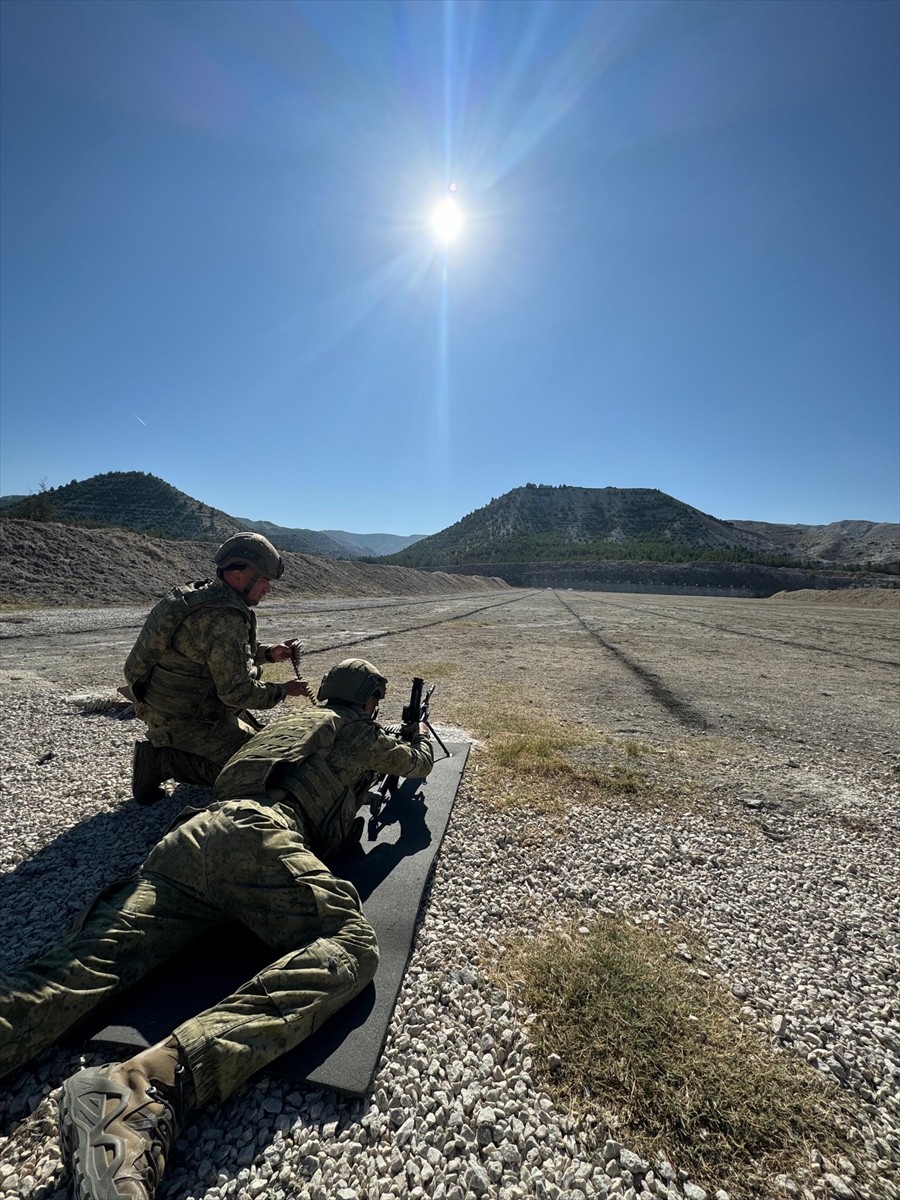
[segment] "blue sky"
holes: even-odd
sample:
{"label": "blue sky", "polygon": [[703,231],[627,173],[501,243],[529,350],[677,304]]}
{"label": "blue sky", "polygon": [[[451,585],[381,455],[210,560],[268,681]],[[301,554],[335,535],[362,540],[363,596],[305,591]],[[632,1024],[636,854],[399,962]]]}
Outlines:
{"label": "blue sky", "polygon": [[[111,470],[145,470],[232,514],[300,527],[431,533],[525,482],[658,488],[719,517],[807,523],[900,519],[899,6],[891,0],[836,2],[502,3],[437,0],[427,3],[2,0],[2,493],[26,492]],[[463,218],[457,239],[436,239],[430,216],[448,198]]]}

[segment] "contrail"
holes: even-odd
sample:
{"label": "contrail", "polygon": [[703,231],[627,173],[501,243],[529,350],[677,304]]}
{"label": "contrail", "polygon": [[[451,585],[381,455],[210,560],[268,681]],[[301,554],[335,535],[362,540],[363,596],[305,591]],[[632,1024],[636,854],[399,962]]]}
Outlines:
{"label": "contrail", "polygon": [[137,421],[139,421],[142,425],[146,426],[146,422],[140,418],[140,417],[135,414],[133,414],[133,415]]}

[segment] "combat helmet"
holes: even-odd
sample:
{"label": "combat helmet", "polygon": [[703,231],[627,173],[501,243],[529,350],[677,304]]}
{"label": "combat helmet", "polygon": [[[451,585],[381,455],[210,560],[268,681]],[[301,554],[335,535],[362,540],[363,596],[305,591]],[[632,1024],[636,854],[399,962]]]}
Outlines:
{"label": "combat helmet", "polygon": [[230,537],[217,549],[215,556],[215,564],[220,572],[238,564],[250,564],[263,576],[269,579],[279,579],[283,575],[284,569],[283,559],[269,540],[260,534],[253,532],[241,532]]}
{"label": "combat helmet", "polygon": [[351,658],[342,661],[328,670],[322,679],[317,695],[319,701],[337,700],[356,705],[364,705],[371,696],[376,695],[382,697],[386,694],[387,680],[369,661],[359,658]]}

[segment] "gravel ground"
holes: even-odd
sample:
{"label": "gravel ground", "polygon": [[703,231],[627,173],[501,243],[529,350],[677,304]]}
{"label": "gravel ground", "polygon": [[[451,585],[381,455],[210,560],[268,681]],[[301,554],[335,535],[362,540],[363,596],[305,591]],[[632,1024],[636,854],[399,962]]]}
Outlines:
{"label": "gravel ground", "polygon": [[[665,1162],[644,1163],[599,1116],[578,1122],[541,1091],[545,1072],[528,1039],[528,1016],[491,984],[484,966],[511,934],[574,915],[625,911],[638,921],[685,922],[705,938],[713,971],[775,1045],[810,1062],[853,1105],[857,1166],[870,1172],[863,1185],[849,1162],[825,1162],[814,1147],[790,1177],[771,1180],[766,1195],[894,1200],[900,1196],[900,973],[897,621],[892,612],[765,602],[518,591],[510,597],[443,597],[430,601],[281,603],[264,611],[272,636],[299,632],[307,645],[311,678],[340,656],[332,647],[355,642],[394,678],[419,668],[441,674],[436,711],[460,723],[469,698],[492,680],[533,698],[543,711],[617,738],[674,750],[677,762],[650,752],[641,760],[657,801],[588,809],[573,796],[565,812],[550,819],[492,806],[482,786],[476,746],[441,854],[373,1094],[360,1102],[264,1078],[222,1105],[191,1117],[160,1197],[340,1200],[623,1197],[723,1200],[714,1183],[701,1188]],[[69,697],[95,687],[110,693],[143,608],[29,615],[29,622],[0,621],[3,650],[0,702],[3,831],[0,840],[0,965],[10,965],[48,943],[99,887],[137,864],[180,807],[204,795],[186,787],[148,811],[127,802],[128,764],[135,723],[84,711]],[[73,1068],[73,1048],[50,1049],[12,1081],[0,1122],[0,1194],[45,1200],[63,1195],[55,1130],[55,1087]],[[691,804],[671,803],[668,774],[690,792]]]}

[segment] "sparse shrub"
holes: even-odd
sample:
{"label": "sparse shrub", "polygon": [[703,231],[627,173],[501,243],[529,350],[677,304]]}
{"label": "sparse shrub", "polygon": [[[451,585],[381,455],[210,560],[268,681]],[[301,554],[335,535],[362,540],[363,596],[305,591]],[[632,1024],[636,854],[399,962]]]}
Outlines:
{"label": "sparse shrub", "polygon": [[[614,1112],[624,1141],[647,1158],[663,1155],[703,1185],[725,1187],[732,1199],[757,1194],[758,1175],[797,1166],[809,1141],[825,1152],[849,1153],[849,1142],[835,1121],[838,1098],[802,1060],[777,1054],[757,1031],[747,1025],[730,996],[713,979],[704,979],[675,956],[676,940],[656,929],[638,927],[623,917],[603,917],[584,925],[552,929],[535,938],[516,938],[498,962],[493,949],[489,967],[496,980],[538,1019],[529,1029],[544,1064],[552,1053],[560,1057],[559,1069],[538,1068],[539,1080],[561,1102],[583,1112]],[[696,937],[690,939],[694,960],[704,953]]]}

